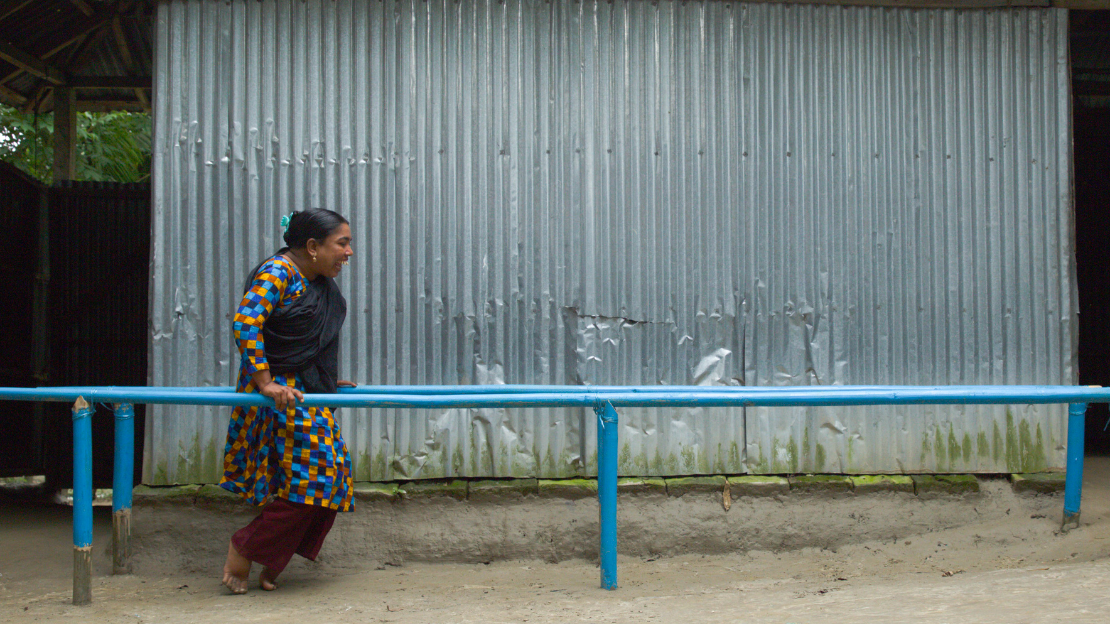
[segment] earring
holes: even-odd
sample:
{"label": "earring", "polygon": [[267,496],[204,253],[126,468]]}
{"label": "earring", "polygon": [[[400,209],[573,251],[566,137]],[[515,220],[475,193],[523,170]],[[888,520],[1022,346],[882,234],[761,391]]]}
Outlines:
{"label": "earring", "polygon": [[317,261],[316,255],[312,255],[312,261],[315,262]]}

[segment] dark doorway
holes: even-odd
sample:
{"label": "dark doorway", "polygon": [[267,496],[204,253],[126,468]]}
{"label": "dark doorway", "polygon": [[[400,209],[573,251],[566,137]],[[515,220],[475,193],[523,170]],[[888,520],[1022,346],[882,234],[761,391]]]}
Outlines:
{"label": "dark doorway", "polygon": [[[1076,247],[1080,313],[1078,359],[1080,384],[1110,386],[1110,11],[1071,11],[1071,62],[1072,66]],[[1110,455],[1110,412],[1106,404],[1093,404],[1088,410],[1086,426],[1086,448],[1088,453]]]}
{"label": "dark doorway", "polygon": [[[0,271],[5,279],[7,301],[0,309],[0,347],[8,357],[0,369],[0,386],[29,387],[44,385],[146,385],[150,248],[150,185],[78,182],[45,187],[6,163],[0,163],[0,223],[11,244],[0,250]],[[0,422],[6,435],[0,437],[0,477],[45,476],[47,491],[70,487],[72,479],[72,422],[69,404],[0,401]],[[111,487],[114,455],[114,415],[109,406],[97,405],[93,421],[94,485],[99,488]],[[144,406],[136,405],[136,483],[142,463]],[[42,218],[49,213],[42,248],[49,246],[49,262],[45,264],[36,252]],[[36,301],[42,309],[36,322]]]}

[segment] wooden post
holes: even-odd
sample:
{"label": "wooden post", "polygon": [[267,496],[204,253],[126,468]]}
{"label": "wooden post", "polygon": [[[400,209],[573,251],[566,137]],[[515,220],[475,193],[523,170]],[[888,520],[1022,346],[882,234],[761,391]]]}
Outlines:
{"label": "wooden post", "polygon": [[[38,205],[37,222],[37,253],[32,300],[32,311],[31,356],[34,385],[43,386],[49,384],[49,350],[48,293],[50,276],[49,241],[49,189],[41,188]],[[36,468],[45,471],[45,451],[44,438],[46,426],[45,407],[43,402],[34,402],[33,407],[33,420],[32,451]]]}
{"label": "wooden post", "polygon": [[53,141],[54,149],[53,180],[55,184],[61,181],[74,179],[76,172],[76,103],[75,90],[65,86],[55,86],[53,97],[54,112]]}

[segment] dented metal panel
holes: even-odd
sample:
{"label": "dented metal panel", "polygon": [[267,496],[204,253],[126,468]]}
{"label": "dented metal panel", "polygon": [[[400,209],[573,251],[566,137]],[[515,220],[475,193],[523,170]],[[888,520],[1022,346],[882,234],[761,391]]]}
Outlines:
{"label": "dented metal panel", "polygon": [[[238,365],[228,322],[247,270],[279,245],[278,217],[296,208],[327,206],[350,216],[357,254],[339,281],[350,303],[342,365],[345,377],[372,384],[931,384],[1074,383],[1075,291],[1072,262],[1066,11],[1049,9],[956,11],[716,2],[359,1],[195,2],[159,3],[156,65],[155,200],[151,383],[162,385],[229,384]],[[622,411],[621,474],[780,472],[1004,471],[1063,467],[1063,407],[630,410]],[[571,476],[596,472],[593,414],[555,410],[343,411],[339,416],[360,480],[457,476]],[[225,410],[175,407],[150,410],[144,479],[156,483],[216,480],[227,417]]]}

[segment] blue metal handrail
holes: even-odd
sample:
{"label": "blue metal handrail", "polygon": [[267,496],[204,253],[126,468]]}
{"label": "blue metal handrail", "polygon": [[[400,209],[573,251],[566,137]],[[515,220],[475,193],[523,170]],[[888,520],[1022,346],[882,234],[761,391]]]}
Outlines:
{"label": "blue metal handrail", "polygon": [[[770,387],[724,386],[708,388],[697,386],[658,387],[654,386],[595,388],[581,385],[572,391],[554,390],[549,386],[531,386],[535,390],[475,392],[463,385],[453,394],[416,394],[386,386],[373,393],[352,389],[333,394],[306,395],[302,405],[310,406],[421,409],[448,408],[478,408],[595,407],[601,402],[610,402],[615,407],[695,407],[762,406],[772,407],[937,404],[1046,404],[1110,402],[1110,388],[1091,386],[874,386],[863,388],[848,386]],[[106,387],[0,388],[0,400],[53,401],[71,401],[79,397],[91,402],[118,402],[223,406],[274,406],[271,400],[259,394],[230,392],[226,389]]]}
{"label": "blue metal handrail", "polygon": [[[499,385],[495,386],[363,386],[342,389],[336,394],[305,395],[302,405],[313,406],[411,409],[576,407],[592,407],[598,419],[598,476],[601,576],[601,588],[616,589],[616,502],[618,427],[617,407],[696,407],[763,406],[769,407],[958,404],[1069,404],[1064,523],[1078,522],[1081,499],[1085,411],[1088,403],[1110,403],[1110,388],[1070,386],[827,386],[798,387],[696,386],[563,386]],[[74,604],[91,602],[92,477],[91,462],[91,410],[86,402],[114,403],[116,412],[116,458],[114,486],[122,494],[114,503],[114,571],[129,570],[130,518],[133,460],[133,404],[176,404],[222,406],[273,406],[273,401],[259,394],[233,392],[234,388],[218,387],[169,388],[129,387],[0,388],[0,400],[51,401],[74,401]]]}

